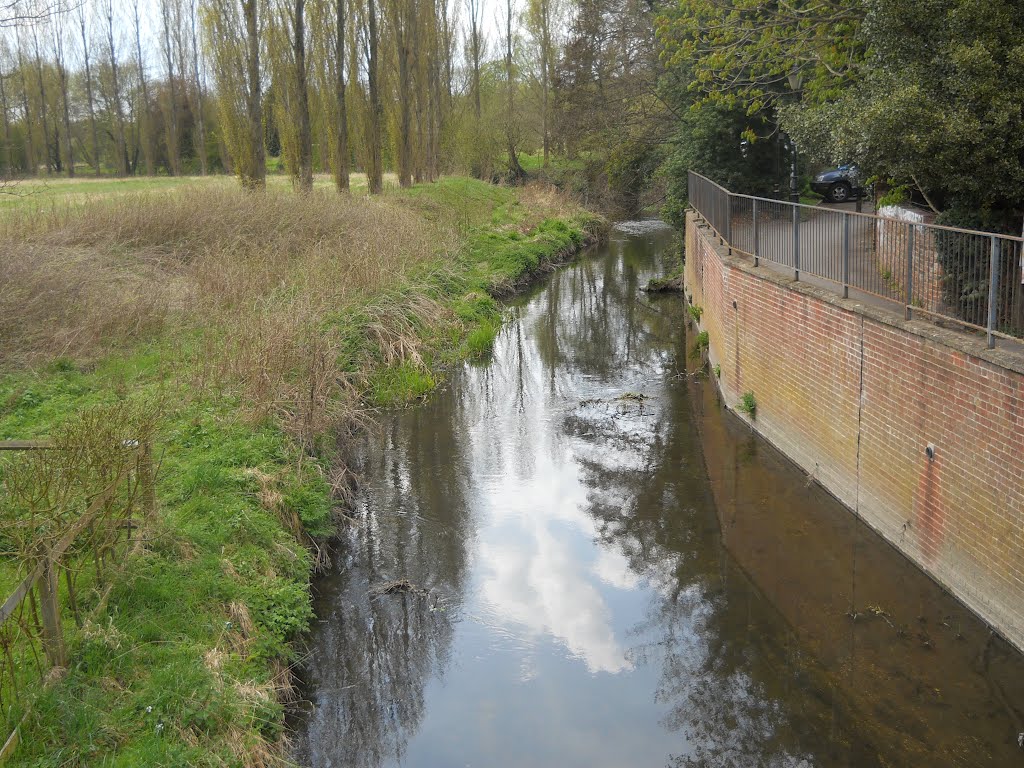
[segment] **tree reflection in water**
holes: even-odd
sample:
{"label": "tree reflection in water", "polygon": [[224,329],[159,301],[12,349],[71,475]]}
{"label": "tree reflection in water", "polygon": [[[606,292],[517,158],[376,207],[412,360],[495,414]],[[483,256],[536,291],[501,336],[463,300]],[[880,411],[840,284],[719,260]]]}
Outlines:
{"label": "tree reflection in water", "polygon": [[[694,380],[679,297],[647,297],[639,289],[661,269],[666,237],[617,238],[604,257],[589,259],[557,274],[542,291],[513,304],[490,365],[463,369],[428,405],[389,418],[385,432],[369,439],[362,470],[369,482],[333,574],[320,581],[308,668],[311,710],[302,724],[295,756],[303,764],[321,766],[437,765],[455,762],[507,766],[542,764],[778,767],[1006,764],[1017,757],[1012,702],[1024,688],[1021,662],[924,577],[715,404],[713,385]],[[374,584],[406,578],[431,593],[372,596]],[[925,652],[903,628],[921,617],[935,639]],[[887,621],[853,623],[847,614],[885,603]],[[435,718],[427,722],[427,684],[442,681],[430,690]],[[448,666],[458,639],[458,664]]]}
{"label": "tree reflection in water", "polygon": [[[368,484],[352,524],[337,548],[339,555],[332,574],[320,581],[315,603],[318,621],[309,641],[306,687],[312,704],[299,735],[295,756],[304,765],[370,768],[401,760],[408,739],[417,731],[425,710],[424,687],[431,677],[445,672],[466,578],[466,542],[473,538],[464,497],[468,473],[455,432],[438,427],[455,422],[451,419],[424,420],[422,412],[411,410],[395,418],[387,434],[372,436],[361,472],[384,480]],[[403,577],[429,593],[425,595],[411,593],[375,594],[374,587]]]}

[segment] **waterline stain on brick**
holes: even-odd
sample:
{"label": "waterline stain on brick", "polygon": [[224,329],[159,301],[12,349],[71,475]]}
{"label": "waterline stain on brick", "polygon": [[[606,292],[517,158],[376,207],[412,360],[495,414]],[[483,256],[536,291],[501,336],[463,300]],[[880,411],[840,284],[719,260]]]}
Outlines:
{"label": "waterline stain on brick", "polygon": [[[1024,364],[1011,354],[985,350],[983,341],[840,297],[836,293],[785,278],[719,246],[691,214],[687,221],[685,284],[694,304],[702,306],[701,329],[709,332],[711,364],[720,366],[721,378],[717,383],[727,404],[734,409],[745,390],[756,393],[758,408],[753,427],[903,553],[1018,647],[1024,650]],[[935,461],[927,460],[925,446],[936,445]]]}

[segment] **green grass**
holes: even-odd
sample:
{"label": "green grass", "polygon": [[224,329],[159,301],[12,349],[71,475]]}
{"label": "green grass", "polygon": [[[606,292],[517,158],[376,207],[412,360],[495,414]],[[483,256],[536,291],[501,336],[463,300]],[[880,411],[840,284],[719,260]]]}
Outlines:
{"label": "green grass", "polygon": [[[39,695],[11,765],[242,765],[280,737],[284,710],[273,693],[285,664],[295,660],[294,640],[307,628],[312,617],[309,583],[314,561],[296,532],[296,520],[306,536],[322,539],[332,534],[337,518],[327,481],[330,456],[300,458],[300,450],[272,418],[254,423],[244,417],[239,396],[228,388],[197,386],[195,374],[204,355],[199,343],[187,338],[162,338],[118,351],[85,367],[63,357],[37,368],[0,374],[0,439],[44,437],[89,408],[125,399],[161,409],[157,442],[159,514],[145,551],[118,577],[105,614],[81,630],[65,619],[72,664],[63,680]],[[581,246],[595,219],[580,215],[569,220],[541,219],[514,191],[466,179],[451,179],[397,193],[426,217],[459,211],[463,242],[455,260],[430,262],[382,295],[366,296],[364,302],[390,305],[420,342],[420,356],[392,363],[368,340],[367,325],[374,315],[355,306],[323,319],[342,338],[338,369],[359,369],[365,402],[378,406],[399,405],[427,397],[452,363],[489,354],[501,324],[501,310],[493,295],[507,293],[550,258]],[[141,181],[139,189],[156,189],[183,181],[163,179]],[[0,560],[0,587],[13,581],[11,562]],[[120,194],[126,182],[113,182],[105,194]],[[85,607],[95,603],[95,594],[80,596]],[[420,315],[426,300],[437,316]]]}

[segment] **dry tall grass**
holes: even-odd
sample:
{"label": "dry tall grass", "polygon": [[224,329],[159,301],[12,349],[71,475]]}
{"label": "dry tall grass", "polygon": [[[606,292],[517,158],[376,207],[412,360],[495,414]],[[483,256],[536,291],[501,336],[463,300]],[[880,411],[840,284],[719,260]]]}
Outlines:
{"label": "dry tall grass", "polygon": [[[197,187],[99,200],[86,206],[56,205],[47,211],[9,212],[0,221],[0,367],[10,368],[64,355],[82,362],[144,339],[198,339],[196,378],[201,383],[237,382],[254,412],[280,411],[295,431],[311,435],[317,427],[308,420],[344,387],[335,370],[336,340],[325,328],[325,317],[402,281],[413,268],[457,247],[456,225],[442,216],[427,220],[401,198],[348,198],[324,191],[301,197],[285,191],[254,195],[227,187]],[[382,305],[379,322],[371,318],[369,326],[398,358],[417,354],[402,340],[401,315]]]}

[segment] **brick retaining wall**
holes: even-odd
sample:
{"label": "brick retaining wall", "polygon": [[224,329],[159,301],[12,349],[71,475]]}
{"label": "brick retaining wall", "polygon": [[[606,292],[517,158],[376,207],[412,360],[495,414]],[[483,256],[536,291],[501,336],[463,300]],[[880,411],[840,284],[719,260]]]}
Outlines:
{"label": "brick retaining wall", "polygon": [[[758,406],[753,426],[859,516],[1019,648],[1024,649],[1024,365],[1017,357],[984,350],[984,341],[839,298],[825,290],[793,282],[729,253],[690,213],[687,222],[685,280],[688,297],[703,309],[700,327],[709,333],[711,362],[721,367],[720,389],[733,409],[744,392],[753,392]],[[935,446],[933,461],[925,453],[929,444]]]}

